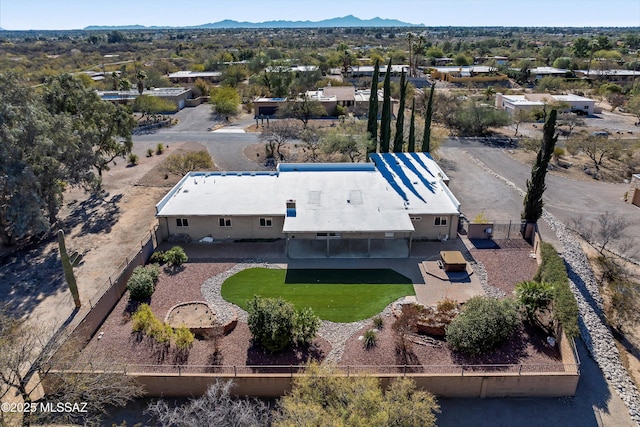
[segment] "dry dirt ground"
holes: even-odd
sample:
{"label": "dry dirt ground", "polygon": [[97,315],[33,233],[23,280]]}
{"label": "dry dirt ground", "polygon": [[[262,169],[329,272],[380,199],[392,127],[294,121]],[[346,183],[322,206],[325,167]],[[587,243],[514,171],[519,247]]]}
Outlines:
{"label": "dry dirt ground", "polygon": [[134,151],[139,157],[139,164],[131,167],[124,159],[117,159],[103,175],[103,191],[98,194],[90,194],[79,188],[69,189],[64,196],[64,205],[59,214],[59,221],[50,234],[41,241],[18,248],[5,248],[0,254],[3,266],[0,270],[0,305],[6,304],[14,315],[25,318],[36,325],[54,329],[78,316],[62,274],[54,230],[59,228],[65,230],[67,250],[72,251],[76,250],[84,254],[84,259],[75,272],[83,306],[80,310],[88,310],[107,285],[109,276],[115,276],[128,256],[135,254],[155,223],[155,205],[180,177],[165,177],[158,164],[169,154],[184,151],[203,149],[198,143],[182,143],[166,147],[163,154],[148,156],[135,146]]}

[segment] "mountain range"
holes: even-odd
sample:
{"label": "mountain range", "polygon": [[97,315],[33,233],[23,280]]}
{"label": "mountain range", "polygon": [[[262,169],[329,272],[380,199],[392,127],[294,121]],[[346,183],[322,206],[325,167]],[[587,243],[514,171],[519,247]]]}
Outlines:
{"label": "mountain range", "polygon": [[384,19],[378,17],[366,20],[358,18],[352,15],[347,16],[317,21],[291,21],[281,20],[260,22],[256,23],[252,22],[241,22],[233,20],[226,20],[194,26],[177,27],[157,26],[152,26],[148,27],[141,25],[111,26],[89,26],[84,28],[84,30],[121,30],[144,29],[183,28],[194,29],[213,29],[246,28],[326,28],[353,27],[405,27],[424,26],[424,24],[416,24],[408,23],[393,19]]}

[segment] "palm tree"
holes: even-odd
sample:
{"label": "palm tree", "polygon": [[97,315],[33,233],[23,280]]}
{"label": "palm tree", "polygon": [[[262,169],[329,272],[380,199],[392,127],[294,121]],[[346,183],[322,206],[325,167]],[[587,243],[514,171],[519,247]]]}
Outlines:
{"label": "palm tree", "polygon": [[409,76],[412,77],[413,75],[411,71],[412,69],[412,53],[413,43],[413,39],[415,36],[413,33],[409,32],[405,36],[409,43],[410,52],[409,53]]}
{"label": "palm tree", "polygon": [[138,70],[136,74],[137,84],[137,88],[140,95],[142,95],[142,94],[144,90],[144,80],[147,76],[145,72],[142,70]]}

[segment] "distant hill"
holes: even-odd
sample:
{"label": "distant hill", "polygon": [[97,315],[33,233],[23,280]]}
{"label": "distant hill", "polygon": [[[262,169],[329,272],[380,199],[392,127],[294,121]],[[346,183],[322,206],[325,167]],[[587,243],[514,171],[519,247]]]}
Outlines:
{"label": "distant hill", "polygon": [[317,21],[288,21],[282,20],[261,22],[257,23],[249,22],[241,22],[233,20],[226,20],[194,26],[182,27],[156,27],[158,26],[147,27],[140,25],[114,26],[89,26],[84,28],[84,30],[120,30],[143,29],[180,28],[224,29],[231,28],[325,28],[348,27],[400,27],[423,26],[425,24],[416,24],[408,23],[393,19],[385,19],[377,17],[372,19],[365,20],[349,15],[348,16]]}

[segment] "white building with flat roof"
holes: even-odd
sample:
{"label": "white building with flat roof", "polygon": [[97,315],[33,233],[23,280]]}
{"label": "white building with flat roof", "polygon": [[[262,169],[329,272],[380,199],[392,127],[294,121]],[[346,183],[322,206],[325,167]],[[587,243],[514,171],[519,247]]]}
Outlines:
{"label": "white building with flat roof", "polygon": [[324,256],[333,257],[409,257],[412,239],[439,240],[456,238],[460,205],[447,186],[448,178],[428,154],[416,153],[372,154],[372,163],[280,164],[273,172],[189,172],[155,207],[163,236],[186,235],[194,241],[207,237],[214,240],[286,239],[287,255],[295,258]]}
{"label": "white building with flat roof", "polygon": [[504,110],[513,116],[517,111],[522,110],[530,111],[534,109],[542,109],[545,105],[561,103],[567,106],[563,111],[573,112],[582,115],[586,115],[590,116],[594,114],[595,104],[596,101],[585,97],[571,94],[567,95],[537,94],[511,95],[505,95],[501,93],[497,93],[495,103],[496,108]]}

